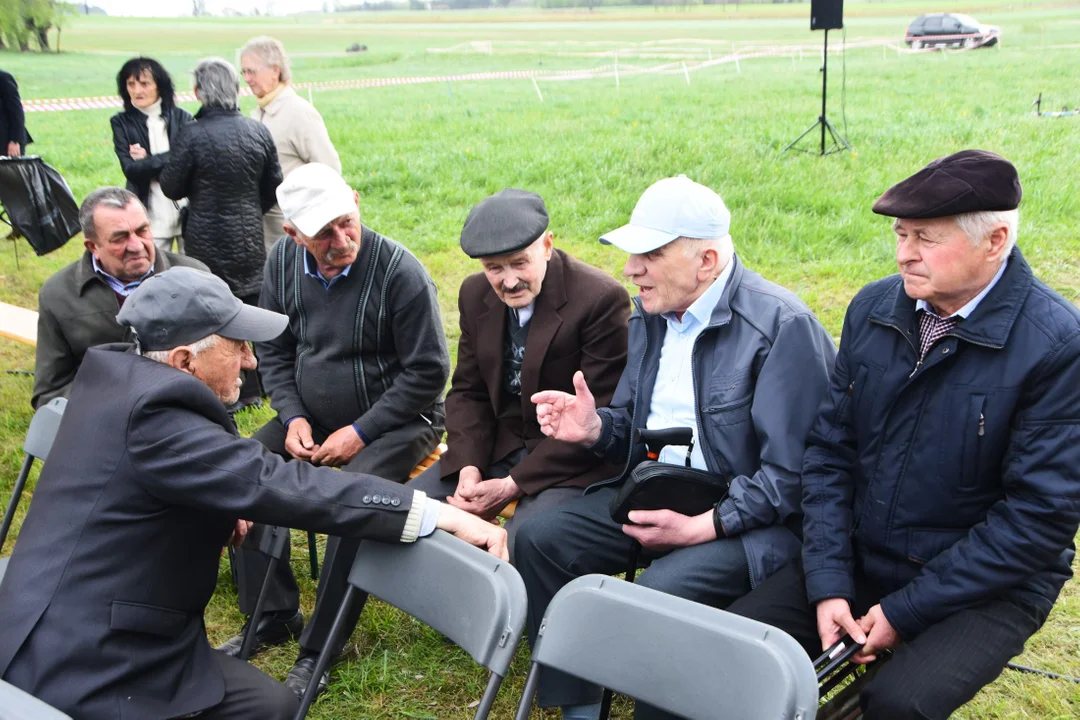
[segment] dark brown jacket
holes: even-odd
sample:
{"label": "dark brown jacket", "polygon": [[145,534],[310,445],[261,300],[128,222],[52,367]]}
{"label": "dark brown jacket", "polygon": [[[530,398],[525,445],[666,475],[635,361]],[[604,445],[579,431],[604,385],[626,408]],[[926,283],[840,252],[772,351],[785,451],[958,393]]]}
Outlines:
{"label": "dark brown jacket", "polygon": [[[34,385],[31,404],[36,409],[56,397],[66,397],[84,355],[89,347],[127,340],[125,330],[114,320],[121,306],[115,294],[102,277],[93,271],[90,251],[86,250],[79,260],[59,270],[44,283],[39,292],[39,308]],[[157,250],[154,265],[155,274],[174,266],[183,266],[209,271],[204,264],[191,258]]]}
{"label": "dark brown jacket", "polygon": [[[557,249],[552,255],[530,324],[521,374],[521,423],[500,422],[500,413],[505,417],[503,380],[503,345],[507,322],[507,306],[499,300],[482,272],[466,278],[459,293],[460,335],[457,363],[446,403],[449,450],[440,461],[444,478],[470,465],[483,469],[524,445],[530,454],[510,472],[523,492],[532,495],[553,486],[582,487],[617,474],[619,469],[606,464],[585,449],[543,436],[530,395],[541,390],[558,390],[573,393],[572,375],[580,368],[600,408],[610,401],[627,359],[627,324],[631,308],[628,293],[615,279]],[[523,428],[523,438],[514,427]]]}

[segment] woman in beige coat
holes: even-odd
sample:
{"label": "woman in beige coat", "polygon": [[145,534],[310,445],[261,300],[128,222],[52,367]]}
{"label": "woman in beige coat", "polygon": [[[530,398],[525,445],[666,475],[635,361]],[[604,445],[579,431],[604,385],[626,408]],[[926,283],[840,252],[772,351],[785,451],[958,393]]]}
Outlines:
{"label": "woman in beige coat", "polygon": [[[291,74],[289,60],[281,43],[275,38],[263,36],[250,39],[240,53],[241,73],[259,104],[250,116],[267,127],[274,141],[284,178],[297,167],[312,162],[325,164],[341,172],[339,156],[330,139],[321,115],[308,101],[299,96],[291,86]],[[264,217],[264,240],[268,252],[283,234],[283,215],[276,204]]]}

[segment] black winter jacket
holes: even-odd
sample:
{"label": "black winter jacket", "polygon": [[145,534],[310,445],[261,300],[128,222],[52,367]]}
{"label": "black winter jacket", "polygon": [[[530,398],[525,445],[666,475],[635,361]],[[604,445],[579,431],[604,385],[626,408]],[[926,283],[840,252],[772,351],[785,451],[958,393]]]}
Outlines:
{"label": "black winter jacket", "polygon": [[[169,152],[150,155],[150,141],[146,114],[134,108],[115,114],[110,120],[113,134],[114,148],[127,182],[127,189],[135,193],[144,205],[148,206],[150,186],[151,181],[157,179],[169,158]],[[175,144],[178,132],[184,126],[195,121],[193,117],[186,109],[174,106],[162,112],[169,138],[170,148]],[[148,156],[140,160],[131,159],[129,146],[133,144],[139,144],[146,149]]]}
{"label": "black winter jacket", "polygon": [[171,147],[169,160],[158,178],[164,195],[173,199],[189,198],[188,219],[183,232],[187,254],[205,263],[214,274],[226,281],[233,293],[240,298],[259,294],[266,253],[263,238],[262,215],[276,203],[275,190],[283,179],[273,139],[265,126],[240,114],[239,110],[203,107],[196,115],[196,122],[182,128]]}
{"label": "black winter jacket", "polygon": [[803,468],[804,562],[809,602],[838,596],[852,601],[857,576],[881,594],[881,611],[906,641],[957,611],[1005,596],[1048,613],[1071,570],[1080,512],[1080,311],[1035,277],[1018,248],[1013,250],[1004,274],[968,318],[957,325],[918,363],[919,324],[914,301],[906,295],[899,275],[867,285],[849,305],[829,396],[809,437]]}

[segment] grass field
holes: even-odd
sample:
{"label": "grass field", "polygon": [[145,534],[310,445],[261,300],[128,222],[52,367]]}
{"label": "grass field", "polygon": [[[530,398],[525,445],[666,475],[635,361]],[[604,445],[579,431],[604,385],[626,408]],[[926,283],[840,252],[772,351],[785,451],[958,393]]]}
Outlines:
{"label": "grass field", "polygon": [[[830,118],[847,136],[856,152],[825,158],[779,151],[816,118],[820,110],[820,56],[812,52],[710,67],[699,72],[629,77],[565,82],[541,81],[542,101],[528,80],[443,83],[365,90],[315,92],[313,98],[341,155],[347,180],[360,191],[363,221],[412,248],[436,279],[453,357],[457,337],[456,288],[476,268],[457,249],[457,236],[468,209],[482,197],[509,185],[535,190],[547,200],[557,245],[616,274],[624,257],[594,241],[599,234],[625,222],[640,192],[655,179],[681,172],[718,190],[733,212],[732,236],[745,263],[798,293],[838,336],[845,306],[860,286],[894,271],[890,224],[869,211],[881,191],[938,156],[973,146],[996,151],[1015,161],[1025,188],[1019,243],[1037,274],[1074,302],[1080,294],[1080,118],[1033,118],[1028,108],[1040,91],[1049,106],[1080,105],[1080,3],[1015,3],[990,0],[951,5],[1005,31],[1000,49],[907,55],[877,46],[829,57]],[[279,36],[294,55],[294,79],[305,82],[373,77],[437,76],[493,70],[582,69],[612,62],[610,58],[577,56],[587,42],[637,43],[661,38],[727,41],[711,46],[718,57],[734,47],[758,44],[819,44],[822,34],[808,31],[808,4],[649,9],[610,9],[589,13],[492,12],[225,20],[72,19],[63,32],[61,55],[0,54],[0,66],[17,76],[25,99],[115,94],[115,72],[130,53],[150,53],[167,65],[181,89],[198,57],[214,54],[232,59],[247,37],[263,33]],[[486,679],[459,650],[391,608],[374,602],[365,613],[334,684],[311,716],[322,718],[466,718]],[[107,110],[29,114],[34,151],[63,172],[78,199],[97,186],[123,183],[111,142]],[[957,715],[972,718],[1068,718],[1080,715],[1080,686],[1008,673]],[[1070,582],[1044,630],[1028,644],[1023,663],[1080,676],[1080,595]],[[34,258],[23,242],[17,268],[11,243],[0,243],[0,300],[34,308],[40,283],[82,251],[77,240],[48,257]],[[19,445],[29,419],[30,376],[0,374],[0,495],[6,499],[20,462]],[[922,1],[847,4],[847,42],[884,37],[900,44],[906,24],[918,13],[942,8]],[[205,618],[213,643],[231,635],[241,624],[227,565],[223,562],[218,592]],[[523,54],[461,55],[426,52],[470,41],[526,42]],[[33,370],[33,350],[0,339],[0,371]],[[507,719],[524,677],[524,651],[494,714]],[[294,659],[294,644],[260,658],[259,665],[281,679]],[[242,415],[242,428],[249,433],[271,415],[266,409]],[[351,57],[339,52],[354,41],[368,45],[368,53]],[[310,610],[315,588],[301,577],[305,610]],[[294,554],[298,577],[306,554],[299,534]],[[626,62],[649,67],[667,60],[636,59]],[[615,716],[631,716],[623,704]]]}

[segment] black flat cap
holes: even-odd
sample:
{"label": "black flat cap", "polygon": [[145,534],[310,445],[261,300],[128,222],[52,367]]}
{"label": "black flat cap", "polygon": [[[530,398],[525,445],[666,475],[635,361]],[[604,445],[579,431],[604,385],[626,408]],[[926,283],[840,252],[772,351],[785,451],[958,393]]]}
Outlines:
{"label": "black flat cap", "polygon": [[894,218],[927,219],[983,211],[1000,211],[1016,209],[1023,195],[1015,166],[1001,156],[983,150],[965,150],[933,161],[917,173],[889,188],[874,204],[872,212]]}
{"label": "black flat cap", "polygon": [[539,238],[548,226],[548,215],[544,201],[535,193],[511,188],[507,188],[484,199],[471,210],[465,222],[460,239],[461,248],[468,256],[475,258],[512,253],[523,249]]}

